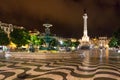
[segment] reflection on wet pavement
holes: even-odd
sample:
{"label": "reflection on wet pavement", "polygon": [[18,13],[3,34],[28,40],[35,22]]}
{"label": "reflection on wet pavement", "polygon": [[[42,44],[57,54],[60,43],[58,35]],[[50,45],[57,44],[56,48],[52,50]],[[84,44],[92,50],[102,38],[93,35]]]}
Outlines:
{"label": "reflection on wet pavement", "polygon": [[119,53],[111,52],[113,51],[108,51],[108,49],[104,49],[98,50],[94,49],[96,50],[93,50],[79,51],[79,54],[84,54],[84,57],[78,56],[78,58],[68,59],[53,59],[47,60],[49,59],[43,60],[37,60],[31,59],[33,60],[27,59],[0,59],[0,80],[119,80],[120,78],[120,55]]}

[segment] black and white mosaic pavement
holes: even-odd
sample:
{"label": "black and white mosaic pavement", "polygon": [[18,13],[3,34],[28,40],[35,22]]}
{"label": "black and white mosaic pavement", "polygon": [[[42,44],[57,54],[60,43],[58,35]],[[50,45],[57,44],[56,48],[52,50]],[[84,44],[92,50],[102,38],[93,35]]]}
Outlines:
{"label": "black and white mosaic pavement", "polygon": [[[48,59],[43,60],[25,59],[0,59],[0,80],[120,80],[120,57],[118,54],[117,57],[103,57],[106,56],[103,52],[102,57],[100,52],[99,54],[99,51],[95,52],[96,51],[87,51],[89,52],[83,51],[82,53],[86,54],[85,55],[84,57],[78,56],[78,58],[66,59],[52,59],[48,60]],[[81,52],[79,53],[81,54]]]}

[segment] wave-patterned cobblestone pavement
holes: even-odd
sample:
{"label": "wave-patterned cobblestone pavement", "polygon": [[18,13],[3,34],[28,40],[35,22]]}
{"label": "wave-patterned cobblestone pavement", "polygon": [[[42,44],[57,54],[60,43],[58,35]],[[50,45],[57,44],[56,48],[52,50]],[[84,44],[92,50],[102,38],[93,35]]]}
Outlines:
{"label": "wave-patterned cobblestone pavement", "polygon": [[40,60],[16,59],[0,59],[0,80],[120,80],[120,58],[109,58],[107,61],[105,57],[102,58],[102,59],[99,57],[90,57],[91,55],[91,53],[95,55],[97,53],[92,53],[93,52],[89,53],[85,53],[86,57],[84,58],[80,57],[72,59],[62,59]]}

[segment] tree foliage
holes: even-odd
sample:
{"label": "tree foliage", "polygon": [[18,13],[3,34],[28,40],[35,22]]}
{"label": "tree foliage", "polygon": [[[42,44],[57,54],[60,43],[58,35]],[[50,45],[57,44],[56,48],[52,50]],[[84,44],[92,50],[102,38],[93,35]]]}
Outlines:
{"label": "tree foliage", "polygon": [[112,47],[117,47],[118,46],[118,42],[117,44],[118,40],[114,37],[113,36],[109,43],[109,46]]}
{"label": "tree foliage", "polygon": [[112,37],[109,43],[109,46],[112,47],[116,47],[120,46],[120,27],[118,30],[114,32]]}
{"label": "tree foliage", "polygon": [[113,36],[117,39],[117,42],[120,47],[120,28],[115,32],[114,32]]}
{"label": "tree foliage", "polygon": [[63,43],[63,45],[67,47],[71,47],[72,43],[71,40],[65,40]]}
{"label": "tree foliage", "polygon": [[79,46],[80,42],[78,41],[74,41],[76,42],[72,42],[72,47],[78,48],[77,47]]}
{"label": "tree foliage", "polygon": [[0,45],[7,45],[11,42],[10,41],[8,37],[7,33],[3,32],[5,31],[0,28]]}
{"label": "tree foliage", "polygon": [[11,41],[17,45],[17,47],[19,47],[23,45],[25,45],[29,43],[30,37],[29,32],[25,29],[16,29],[16,27],[13,31],[13,32],[10,33],[11,39]]}
{"label": "tree foliage", "polygon": [[38,35],[31,35],[30,38],[31,43],[34,45],[38,45],[39,44],[39,40],[37,36]]}
{"label": "tree foliage", "polygon": [[45,43],[43,39],[41,37],[40,39],[38,35],[31,35],[30,40],[30,42],[34,45],[41,45]]}

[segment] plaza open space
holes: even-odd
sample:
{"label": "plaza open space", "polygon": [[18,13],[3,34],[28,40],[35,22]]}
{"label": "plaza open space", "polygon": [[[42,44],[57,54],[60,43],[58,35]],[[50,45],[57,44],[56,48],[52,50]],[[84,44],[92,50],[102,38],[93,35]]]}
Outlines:
{"label": "plaza open space", "polygon": [[[81,50],[77,52],[74,53],[27,53],[25,55],[31,54],[35,54],[35,55],[21,58],[20,55],[15,58],[15,55],[14,56],[13,58],[6,58],[8,59],[2,58],[0,60],[0,79],[3,80],[119,80],[120,78],[120,54],[115,52],[116,51],[101,50],[95,49],[93,50]],[[33,56],[37,55],[38,54],[39,58],[39,59],[34,58]],[[23,54],[21,55],[24,56],[24,53],[18,53],[19,54]],[[11,53],[12,55],[14,54],[18,55],[17,54],[17,53]],[[45,59],[45,55],[50,57],[46,57]],[[85,53],[84,54],[84,55],[81,54]],[[71,57],[69,56],[70,54],[71,56]],[[44,58],[43,55],[43,54],[44,54]],[[59,59],[58,57],[59,55]],[[29,57],[31,58],[28,58]],[[52,57],[54,58],[51,58]]]}

